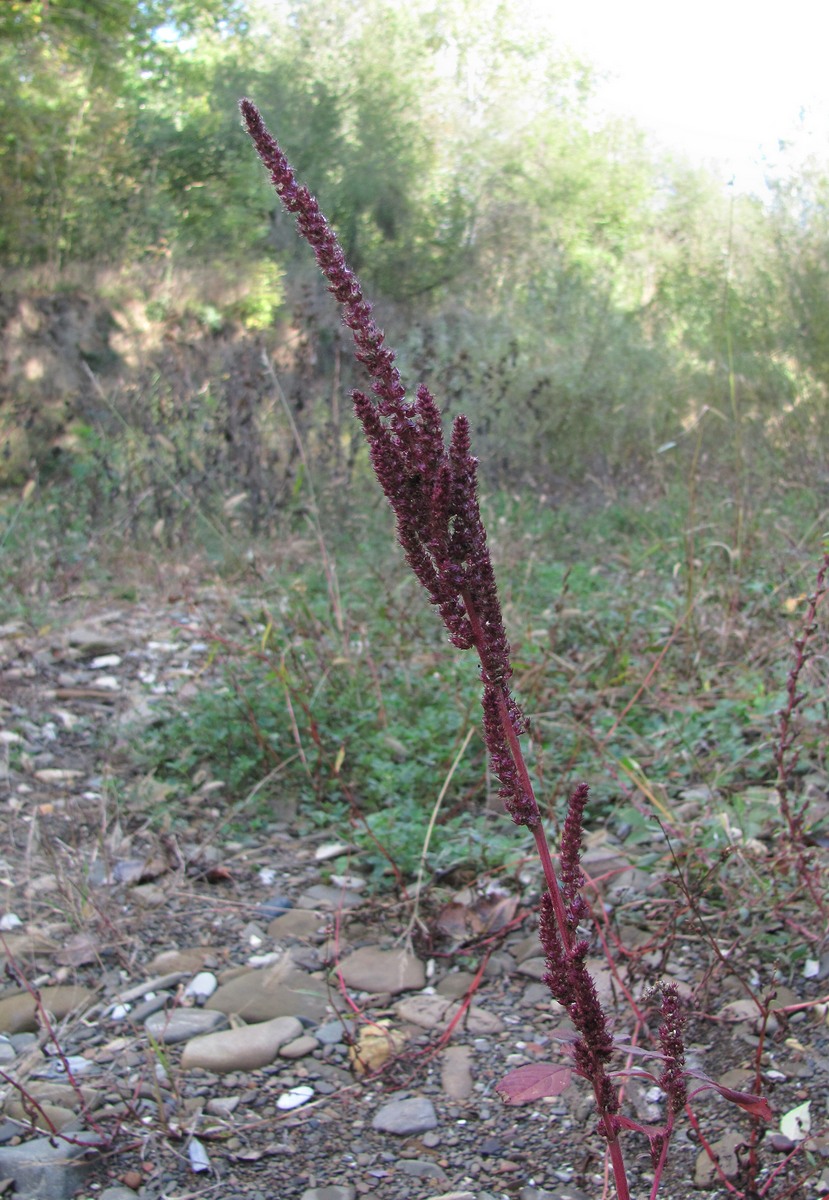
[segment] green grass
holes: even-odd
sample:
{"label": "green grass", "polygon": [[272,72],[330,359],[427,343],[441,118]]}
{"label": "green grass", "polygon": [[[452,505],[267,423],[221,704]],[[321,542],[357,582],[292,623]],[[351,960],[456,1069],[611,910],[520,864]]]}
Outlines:
{"label": "green grass", "polygon": [[[744,797],[768,794],[775,780],[772,747],[794,637],[821,553],[819,497],[802,488],[760,495],[745,525],[741,558],[723,552],[733,535],[733,506],[722,492],[708,491],[689,540],[686,494],[677,488],[661,496],[577,500],[554,507],[499,494],[486,500],[484,507],[514,659],[516,691],[532,722],[527,758],[538,779],[541,806],[555,824],[570,786],[582,777],[592,785],[588,823],[645,843],[653,835],[656,817],[674,813],[688,789],[707,788],[714,820],[687,831],[714,840],[723,812],[737,827],[758,827]],[[436,872],[464,859],[488,868],[512,864],[528,849],[498,808],[479,735],[479,679],[473,657],[453,650],[394,544],[391,519],[373,490],[323,517],[329,556],[340,580],[338,601],[322,569],[317,542],[301,514],[292,527],[303,534],[301,552],[274,558],[270,544],[253,545],[256,573],[241,568],[243,540],[234,541],[232,560],[217,547],[202,547],[202,556],[230,580],[235,614],[245,632],[231,643],[217,636],[211,677],[185,705],[176,699],[131,746],[134,765],[177,792],[191,790],[204,772],[223,782],[233,829],[252,835],[272,822],[286,796],[301,825],[334,828],[360,845],[362,861],[378,886],[391,878],[390,857],[404,878],[416,873],[432,808],[466,732],[476,727],[440,809],[427,865]],[[27,495],[9,495],[0,511],[0,574],[9,613],[40,625],[54,617],[54,598],[93,586],[99,594],[136,598],[136,576],[119,568],[119,521],[96,527],[89,504],[72,505],[58,483]],[[826,778],[827,714],[824,659],[819,656],[804,681],[812,690],[799,715],[800,774]],[[775,811],[760,803],[761,824],[773,831]],[[158,543],[131,548],[159,559]],[[77,478],[69,486],[74,498],[87,484]]]}
{"label": "green grass", "polygon": [[[672,500],[597,509],[533,510],[500,496],[488,515],[516,669],[516,689],[532,721],[529,760],[550,819],[558,821],[568,789],[580,777],[592,785],[589,822],[643,842],[654,833],[656,817],[672,814],[688,789],[707,789],[716,812],[734,826],[772,829],[778,813],[761,804],[762,822],[746,816],[746,796],[768,794],[775,779],[772,745],[799,607],[788,613],[783,602],[805,590],[819,557],[819,542],[793,550],[794,536],[780,536],[805,518],[782,507],[754,530],[754,551],[738,567],[721,554],[696,571],[690,604],[682,560],[684,532]],[[182,708],[178,701],[135,750],[139,764],[162,780],[188,784],[203,767],[224,781],[232,802],[253,795],[234,820],[250,831],[267,822],[273,789],[292,795],[301,825],[333,827],[355,840],[376,885],[391,878],[388,857],[405,878],[415,875],[432,807],[467,729],[478,722],[478,675],[473,659],[446,646],[437,622],[392,546],[386,515],[375,508],[375,518],[330,539],[329,551],[338,568],[344,629],[337,629],[329,589],[315,558],[265,578],[246,606],[248,643],[220,649],[218,682]],[[434,871],[468,859],[482,868],[514,863],[526,848],[506,818],[495,817],[481,741],[476,733],[462,758],[441,809],[427,864]],[[826,707],[817,696],[801,712],[802,770],[826,771]],[[706,536],[725,536],[729,510],[712,505]]]}

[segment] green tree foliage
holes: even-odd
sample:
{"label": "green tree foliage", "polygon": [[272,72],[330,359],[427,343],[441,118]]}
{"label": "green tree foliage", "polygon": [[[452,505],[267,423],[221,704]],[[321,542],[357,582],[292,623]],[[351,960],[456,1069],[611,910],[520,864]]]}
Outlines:
{"label": "green tree foliage", "polygon": [[470,410],[480,443],[506,481],[526,469],[538,480],[650,468],[662,447],[691,447],[701,413],[719,414],[706,448],[719,455],[749,439],[781,446],[794,419],[814,427],[829,381],[827,294],[829,227],[826,174],[818,167],[779,186],[775,213],[752,198],[724,195],[708,176],[654,153],[631,123],[605,120],[592,109],[592,70],[565,54],[547,29],[529,25],[519,0],[415,0],[248,0],[7,0],[0,8],[0,186],[0,260],[8,266],[163,258],[171,263],[262,261],[285,280],[310,280],[308,265],[240,131],[237,100],[251,94],[271,121],[298,173],[314,189],[369,291],[391,307],[406,365],[429,380],[449,408]]}
{"label": "green tree foliage", "polygon": [[56,4],[41,0],[11,0],[0,15],[0,117],[4,132],[0,150],[0,172],[6,196],[0,252],[8,262],[27,263],[45,259],[56,265],[67,259],[119,254],[135,237],[135,223],[142,210],[142,190],[153,164],[135,153],[133,134],[137,119],[165,64],[160,36],[166,28],[181,42],[207,30],[229,31],[234,11],[233,0],[145,0],[84,0],[75,4]]}

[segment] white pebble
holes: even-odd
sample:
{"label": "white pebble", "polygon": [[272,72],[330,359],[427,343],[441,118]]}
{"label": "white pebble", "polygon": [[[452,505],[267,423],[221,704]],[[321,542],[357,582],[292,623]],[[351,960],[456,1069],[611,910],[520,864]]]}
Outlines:
{"label": "white pebble", "polygon": [[300,1085],[279,1096],[276,1103],[278,1109],[283,1110],[288,1110],[296,1108],[304,1104],[314,1096],[313,1088],[306,1085]]}
{"label": "white pebble", "polygon": [[92,659],[89,665],[93,670],[97,670],[109,668],[113,668],[119,666],[122,660],[120,656],[115,654],[110,654],[106,655],[102,655]]}
{"label": "white pebble", "polygon": [[210,1161],[206,1150],[201,1142],[197,1138],[192,1138],[188,1146],[188,1155],[190,1162],[191,1170],[195,1173],[200,1173],[210,1170]]}
{"label": "white pebble", "polygon": [[203,971],[196,974],[193,978],[187,985],[184,992],[185,996],[191,996],[198,999],[206,999],[210,997],[216,989],[218,985],[217,977],[211,972]]}

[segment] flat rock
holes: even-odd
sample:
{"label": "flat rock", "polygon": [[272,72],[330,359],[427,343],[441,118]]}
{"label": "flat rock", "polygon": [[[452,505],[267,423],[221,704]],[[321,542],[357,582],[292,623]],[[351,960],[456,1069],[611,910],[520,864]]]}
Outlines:
{"label": "flat rock", "polygon": [[510,943],[510,951],[517,963],[522,963],[526,958],[540,957],[544,957],[544,951],[537,931],[536,931],[514,943]]}
{"label": "flat rock", "polygon": [[6,933],[0,948],[0,957],[10,956],[19,961],[23,960],[28,961],[39,955],[55,953],[60,948],[58,944],[36,929],[24,932],[12,933]]}
{"label": "flat rock", "polygon": [[279,1050],[279,1056],[283,1058],[294,1059],[304,1057],[310,1054],[321,1045],[317,1038],[307,1034],[299,1037],[281,1046]]}
{"label": "flat rock", "polygon": [[432,1179],[444,1184],[449,1180],[446,1173],[437,1163],[430,1160],[412,1159],[402,1159],[395,1164],[397,1171],[411,1177],[423,1179]]}
{"label": "flat rock", "polygon": [[406,991],[418,991],[426,985],[425,965],[415,956],[404,950],[384,950],[374,946],[365,946],[344,958],[339,964],[339,971],[347,985],[360,991],[376,994],[384,993],[393,995]]}
{"label": "flat rock", "polygon": [[547,968],[546,963],[546,958],[542,957],[529,957],[524,959],[517,969],[518,973],[536,980],[541,980],[546,972]]}
{"label": "flat rock", "polygon": [[287,897],[280,893],[270,897],[258,905],[254,915],[257,920],[272,920],[288,911],[292,909],[292,901]]}
{"label": "flat rock", "polygon": [[324,982],[294,968],[283,969],[278,963],[275,968],[264,968],[247,971],[219,987],[204,1007],[208,1010],[240,1015],[249,1022],[265,1021],[284,1016],[305,1017],[316,1023],[325,1015],[327,1003],[327,990]]}
{"label": "flat rock", "polygon": [[467,1191],[453,1191],[430,1197],[427,1200],[478,1200],[475,1193]]}
{"label": "flat rock", "polygon": [[294,1017],[284,1016],[269,1021],[228,1030],[195,1038],[186,1044],[182,1055],[181,1066],[186,1069],[201,1068],[220,1074],[240,1070],[254,1070],[272,1063],[283,1045],[296,1039],[302,1032],[301,1022]]}
{"label": "flat rock", "polygon": [[31,1079],[27,1084],[27,1089],[34,1098],[41,1102],[45,1101],[62,1106],[66,1108],[78,1109],[84,1104],[89,1111],[101,1104],[103,1094],[90,1085],[72,1085],[68,1083],[54,1080]]}
{"label": "flat rock", "polygon": [[[439,995],[417,995],[398,1002],[394,1007],[395,1013],[403,1020],[426,1029],[438,1028],[445,1029],[451,1024],[462,1006],[458,1002]],[[470,1005],[455,1027],[458,1032],[469,1032],[481,1035],[503,1032],[504,1025],[500,1018],[475,1005]]]}
{"label": "flat rock", "polygon": [[276,940],[287,937],[296,938],[308,938],[316,936],[326,925],[326,916],[312,909],[292,909],[271,920],[267,928],[267,935]]}
{"label": "flat rock", "polygon": [[68,637],[69,645],[83,658],[91,658],[112,653],[122,648],[122,643],[115,632],[107,630],[100,626],[84,625],[77,625],[69,630]]}
{"label": "flat rock", "polygon": [[300,896],[297,902],[298,907],[308,909],[322,908],[329,910],[345,909],[357,906],[362,900],[358,893],[342,888],[323,884],[319,884],[311,887]]}
{"label": "flat rock", "polygon": [[145,1028],[157,1042],[164,1044],[174,1044],[218,1030],[227,1024],[227,1018],[224,1013],[216,1011],[209,1012],[202,1008],[177,1008],[170,1012],[155,1012],[146,1019]]}
{"label": "flat rock", "polygon": [[543,984],[539,982],[535,982],[529,984],[524,990],[521,1001],[522,1005],[533,1006],[546,1003],[553,1005],[556,1003],[552,999],[549,989]]}
{"label": "flat rock", "polygon": [[430,1197],[427,1200],[478,1200],[475,1193],[467,1191],[453,1191]]}
{"label": "flat rock", "polygon": [[713,1162],[707,1151],[703,1150],[698,1153],[695,1161],[694,1186],[701,1188],[709,1188],[715,1186],[721,1178],[717,1168],[718,1163],[720,1169],[727,1179],[735,1179],[739,1172],[739,1163],[737,1157],[737,1148],[744,1140],[744,1136],[734,1131],[728,1131],[711,1145],[711,1150],[716,1157],[717,1165]]}
{"label": "flat rock", "polygon": [[462,971],[455,971],[448,974],[437,984],[436,991],[439,995],[455,999],[466,995],[475,980],[475,976],[468,972]]}
{"label": "flat rock", "polygon": [[592,1200],[585,1192],[568,1184],[557,1190],[553,1191],[546,1189],[527,1186],[521,1188],[518,1194],[518,1200]]}
{"label": "flat rock", "polygon": [[317,1187],[305,1190],[302,1194],[300,1200],[355,1200],[356,1194],[356,1189],[351,1186],[332,1185],[332,1186]]}
{"label": "flat rock", "polygon": [[339,1018],[321,1024],[315,1031],[316,1038],[324,1045],[333,1045],[344,1042],[352,1033],[352,1026]]}
{"label": "flat rock", "polygon": [[[38,1029],[37,1006],[30,992],[22,991],[0,999],[0,1031],[8,1033],[34,1032]],[[59,1020],[88,1003],[93,998],[93,992],[86,988],[72,985],[59,985],[51,987],[44,987],[40,991],[41,1002],[45,1010]]]}
{"label": "flat rock", "polygon": [[35,1128],[47,1133],[53,1129],[60,1131],[77,1124],[78,1118],[72,1109],[40,1098],[35,1105],[27,1103],[25,1107],[21,1099],[15,1095],[5,1101],[4,1112],[7,1117],[29,1127],[33,1116]]}
{"label": "flat rock", "polygon": [[49,1138],[36,1138],[16,1146],[0,1146],[0,1178],[14,1180],[16,1200],[69,1200],[81,1186],[91,1164],[83,1156],[100,1141],[95,1135],[76,1133],[76,1140],[82,1144],[53,1143]]}
{"label": "flat rock", "polygon": [[471,1065],[473,1053],[469,1046],[450,1046],[443,1052],[441,1067],[441,1086],[443,1091],[448,1097],[458,1100],[466,1099],[473,1093],[473,1081],[471,1071]]}
{"label": "flat rock", "polygon": [[416,1134],[425,1132],[436,1127],[439,1122],[432,1102],[427,1097],[412,1097],[404,1099],[390,1101],[379,1109],[372,1121],[372,1128],[377,1131],[397,1134],[403,1136]]}
{"label": "flat rock", "polygon": [[155,973],[180,973],[189,975],[199,971],[209,963],[214,957],[214,952],[208,946],[199,946],[179,949],[172,949],[159,952],[148,965],[148,971]]}

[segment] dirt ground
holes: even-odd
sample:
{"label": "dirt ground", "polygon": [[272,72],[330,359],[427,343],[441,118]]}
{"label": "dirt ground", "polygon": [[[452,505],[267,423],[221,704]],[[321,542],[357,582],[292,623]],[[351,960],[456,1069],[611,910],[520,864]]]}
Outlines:
{"label": "dirt ground", "polygon": [[[1,1144],[26,1140],[28,1121],[8,1119],[16,1082],[30,1095],[46,1080],[78,1083],[53,1102],[107,1139],[79,1195],[94,1197],[119,1185],[148,1200],[177,1197],[420,1200],[455,1193],[479,1200],[573,1200],[613,1195],[586,1085],[579,1079],[561,1096],[508,1108],[494,1088],[514,1066],[561,1058],[562,1011],[545,994],[534,926],[539,877],[530,869],[519,880],[451,879],[422,896],[414,922],[412,893],[371,896],[329,876],[323,848],[342,839],[342,829],[302,834],[285,821],[245,835],[208,770],[188,794],[172,794],[158,780],[137,776],[126,747],[155,716],[159,699],[175,696],[179,705],[211,681],[209,646],[214,632],[232,618],[232,604],[219,586],[201,583],[128,603],[88,594],[67,599],[40,630],[19,619],[0,626],[0,786],[6,811],[1,845],[6,981],[0,1003],[18,992],[76,985],[88,990],[78,1011],[47,1025],[41,1007],[9,1037]],[[783,947],[774,961],[753,942],[745,914],[719,912],[712,936],[728,953],[719,961],[693,920],[665,924],[668,895],[661,880],[636,874],[630,900],[609,899],[611,882],[636,867],[617,846],[599,841],[588,852],[589,899],[606,913],[605,940],[622,934],[627,950],[613,952],[615,976],[597,937],[592,948],[600,992],[615,1014],[615,1032],[651,1046],[655,1025],[647,988],[663,977],[677,980],[688,1007],[688,1064],[726,1086],[754,1091],[759,1078],[774,1113],[770,1127],[709,1089],[692,1100],[693,1122],[681,1114],[659,1196],[678,1200],[701,1194],[800,1200],[829,1195],[829,1029],[825,1023],[829,958],[818,949],[807,973]],[[149,1036],[143,1016],[161,996],[162,1013],[203,1004],[186,987],[201,971],[223,987],[244,969],[270,970],[286,962],[309,979],[310,1010],[296,1009],[306,1050],[258,1068],[216,1071],[181,1066],[182,1046]],[[420,962],[425,981],[396,994],[347,984],[336,967],[358,950],[398,951]],[[408,1020],[398,1006],[413,994],[468,1000],[454,1028]],[[425,1128],[394,1133],[376,1125],[384,1106],[407,1098],[429,1103]],[[650,1196],[653,1173],[645,1139],[630,1132],[623,1140],[633,1197]],[[622,1110],[645,1124],[661,1121],[665,1106],[645,1082],[628,1080]],[[355,1068],[354,1046],[367,1029],[385,1020],[375,1070]],[[286,911],[316,913],[312,931],[273,934],[272,921]],[[283,1107],[280,1100],[300,1086],[311,1090],[300,1107]],[[777,994],[765,1021],[747,990],[758,996]],[[790,931],[794,946],[802,910],[794,904]],[[719,1169],[711,1165],[704,1145],[719,1153]],[[795,1108],[802,1124],[783,1123]]]}

